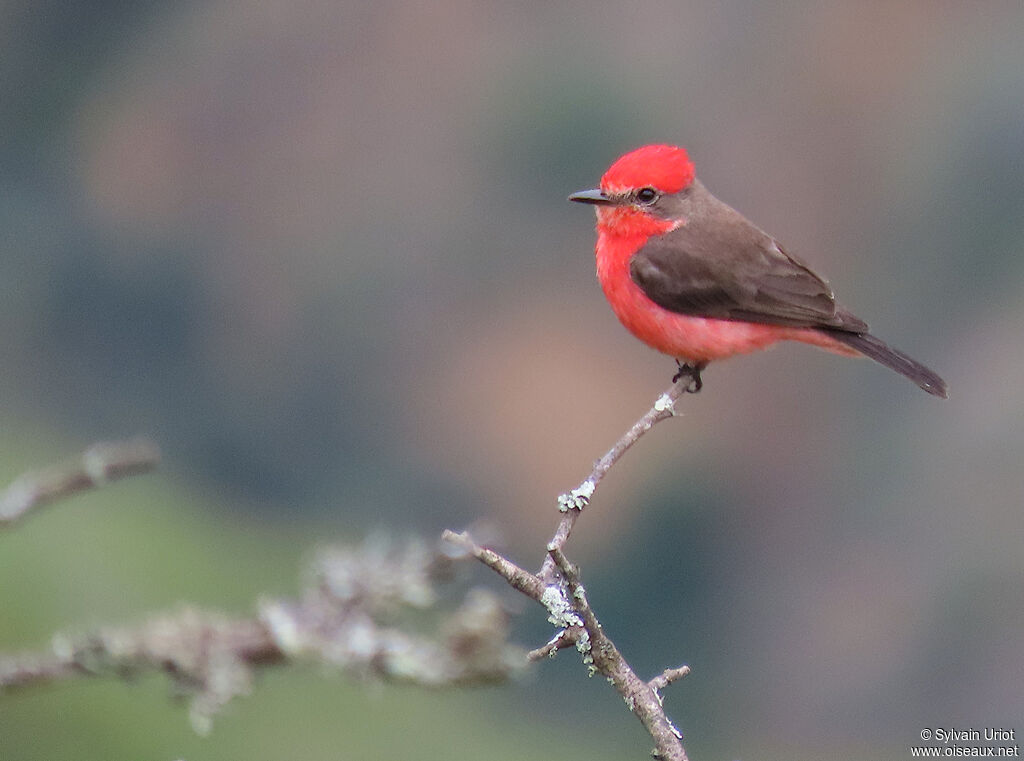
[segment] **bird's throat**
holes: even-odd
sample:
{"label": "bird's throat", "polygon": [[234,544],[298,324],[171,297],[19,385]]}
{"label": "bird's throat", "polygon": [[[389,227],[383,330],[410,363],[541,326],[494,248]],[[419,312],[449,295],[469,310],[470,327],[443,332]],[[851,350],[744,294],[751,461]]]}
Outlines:
{"label": "bird's throat", "polygon": [[599,235],[621,239],[620,245],[633,239],[640,239],[640,243],[633,249],[638,248],[649,237],[666,233],[685,223],[685,220],[673,220],[657,217],[631,206],[607,206],[597,207],[597,227]]}

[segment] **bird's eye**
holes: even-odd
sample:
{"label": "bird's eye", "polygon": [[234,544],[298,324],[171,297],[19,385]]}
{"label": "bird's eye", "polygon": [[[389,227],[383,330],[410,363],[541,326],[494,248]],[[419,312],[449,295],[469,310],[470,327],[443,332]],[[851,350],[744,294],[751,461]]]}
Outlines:
{"label": "bird's eye", "polygon": [[655,202],[659,197],[658,191],[652,187],[645,187],[638,190],[635,195],[636,201],[641,204],[645,205],[649,205]]}

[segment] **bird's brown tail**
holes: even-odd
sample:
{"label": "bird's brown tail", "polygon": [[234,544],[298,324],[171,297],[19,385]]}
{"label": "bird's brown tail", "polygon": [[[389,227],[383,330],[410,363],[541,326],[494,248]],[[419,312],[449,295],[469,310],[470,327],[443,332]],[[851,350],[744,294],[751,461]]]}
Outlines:
{"label": "bird's brown tail", "polygon": [[823,330],[834,339],[908,378],[930,394],[943,398],[948,396],[946,383],[938,374],[898,350],[894,349],[870,334],[827,329]]}

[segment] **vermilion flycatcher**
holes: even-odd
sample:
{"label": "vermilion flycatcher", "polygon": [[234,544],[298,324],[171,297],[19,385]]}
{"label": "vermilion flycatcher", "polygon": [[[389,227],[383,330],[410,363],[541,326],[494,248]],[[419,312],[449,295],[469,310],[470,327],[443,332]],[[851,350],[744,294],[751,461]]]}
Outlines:
{"label": "vermilion flycatcher", "polygon": [[714,197],[695,177],[693,165],[684,149],[667,145],[646,145],[619,158],[603,175],[600,188],[573,193],[569,200],[596,205],[597,218],[596,270],[604,293],[621,322],[639,339],[676,359],[681,371],[693,376],[692,391],[701,389],[700,373],[710,361],[759,350],[781,340],[802,341],[846,356],[864,355],[900,373],[931,394],[946,398],[947,385],[935,372],[869,334],[867,324],[837,303],[828,282],[729,206]]}

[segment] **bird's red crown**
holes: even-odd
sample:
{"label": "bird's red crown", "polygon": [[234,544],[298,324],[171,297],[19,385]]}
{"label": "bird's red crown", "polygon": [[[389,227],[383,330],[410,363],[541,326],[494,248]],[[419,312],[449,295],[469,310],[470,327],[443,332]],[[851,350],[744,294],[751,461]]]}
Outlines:
{"label": "bird's red crown", "polygon": [[657,144],[644,146],[622,156],[612,164],[602,177],[601,184],[602,190],[616,192],[648,186],[652,186],[664,193],[670,194],[678,192],[692,183],[695,177],[694,168],[685,149],[676,146]]}

